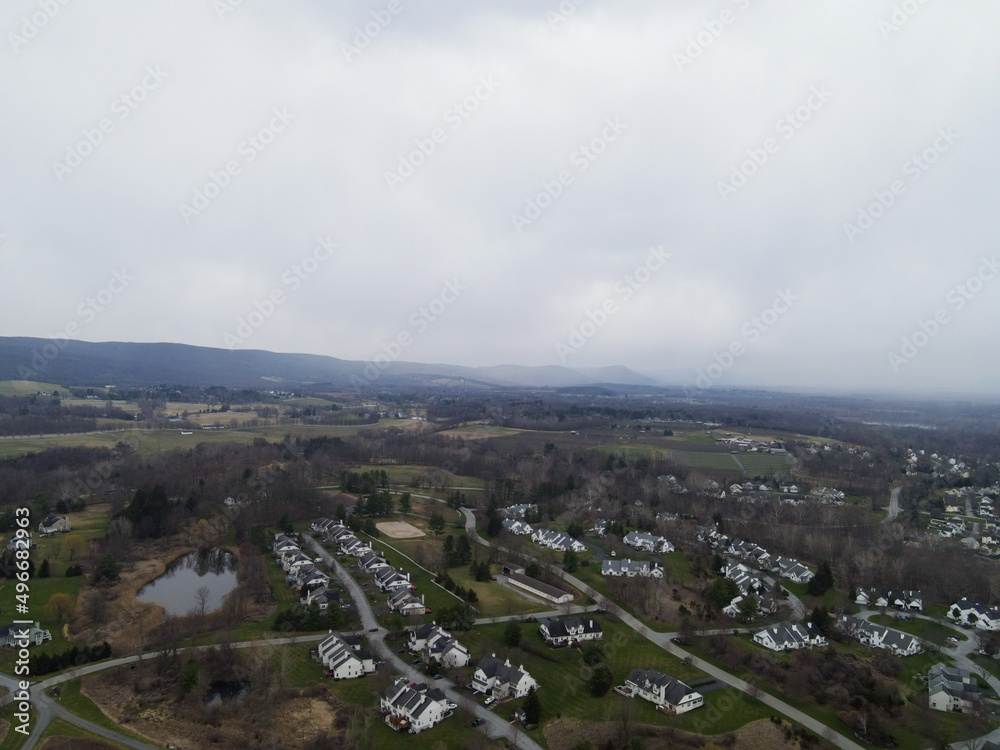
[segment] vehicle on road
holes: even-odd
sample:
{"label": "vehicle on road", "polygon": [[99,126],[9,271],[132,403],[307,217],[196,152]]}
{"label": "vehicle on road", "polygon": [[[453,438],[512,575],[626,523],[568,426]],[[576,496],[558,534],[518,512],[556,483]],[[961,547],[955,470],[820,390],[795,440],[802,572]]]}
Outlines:
{"label": "vehicle on road", "polygon": [[379,627],[369,628],[369,632],[378,632],[379,628],[377,628]]}
{"label": "vehicle on road", "polygon": [[433,679],[438,680],[444,679],[444,675],[442,674],[437,674],[433,676]]}
{"label": "vehicle on road", "polygon": [[477,727],[485,723],[485,719],[481,717],[479,717],[472,721],[471,724],[472,727]]}

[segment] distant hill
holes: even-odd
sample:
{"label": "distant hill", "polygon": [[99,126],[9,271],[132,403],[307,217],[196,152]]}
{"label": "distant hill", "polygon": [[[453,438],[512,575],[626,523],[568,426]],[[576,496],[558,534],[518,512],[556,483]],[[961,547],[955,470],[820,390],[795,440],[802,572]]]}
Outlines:
{"label": "distant hill", "polygon": [[529,367],[513,365],[474,368],[456,365],[391,362],[381,371],[369,363],[308,354],[287,354],[256,350],[232,350],[167,343],[144,343],[61,341],[62,349],[50,339],[0,336],[0,380],[31,380],[80,385],[106,385],[131,386],[157,384],[267,388],[325,384],[335,387],[380,387],[391,385],[450,383],[457,381],[504,387],[565,387],[607,385],[652,386],[658,382],[625,367],[576,369],[560,366]]}

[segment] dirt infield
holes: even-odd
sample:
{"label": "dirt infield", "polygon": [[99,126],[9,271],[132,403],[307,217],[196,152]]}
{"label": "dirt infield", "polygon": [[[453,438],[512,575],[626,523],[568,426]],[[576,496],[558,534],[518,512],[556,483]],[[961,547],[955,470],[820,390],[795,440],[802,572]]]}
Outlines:
{"label": "dirt infield", "polygon": [[394,521],[396,522],[384,522],[376,524],[376,528],[382,533],[391,538],[396,539],[408,539],[417,538],[425,536],[424,532],[410,524],[406,522]]}

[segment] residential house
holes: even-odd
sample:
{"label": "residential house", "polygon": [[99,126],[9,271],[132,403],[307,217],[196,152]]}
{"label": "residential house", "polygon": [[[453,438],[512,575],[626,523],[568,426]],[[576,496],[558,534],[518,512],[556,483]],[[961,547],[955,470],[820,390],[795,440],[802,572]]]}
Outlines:
{"label": "residential house", "polygon": [[374,575],[374,579],[377,587],[383,591],[394,591],[402,589],[409,590],[412,588],[409,574],[392,568],[380,568]]}
{"label": "residential house", "polygon": [[330,577],[323,571],[313,565],[305,565],[298,568],[296,572],[296,586],[301,589],[311,589],[328,586],[331,581]]}
{"label": "residential house", "polygon": [[334,679],[344,679],[360,677],[375,671],[374,662],[371,654],[361,643],[359,639],[345,637],[335,633],[331,633],[320,642],[318,649],[319,658]]}
{"label": "residential house", "polygon": [[476,692],[489,694],[498,699],[524,697],[532,687],[538,689],[538,684],[522,666],[513,667],[508,660],[501,662],[495,654],[481,659],[474,674],[471,688]]}
{"label": "residential house", "polygon": [[57,532],[66,533],[71,530],[71,525],[69,519],[63,516],[47,515],[39,524],[38,530],[40,534],[45,535],[57,533]]}
{"label": "residential house", "polygon": [[922,592],[914,590],[890,590],[871,588],[858,588],[855,602],[860,605],[877,609],[881,608],[912,611],[923,611],[923,601]]}
{"label": "residential house", "polygon": [[527,514],[537,512],[538,508],[537,504],[517,504],[500,510],[504,518],[518,518],[523,519]]}
{"label": "residential house", "polygon": [[300,551],[299,545],[285,534],[276,534],[272,543],[272,552],[277,555],[282,556],[289,552],[296,552]]}
{"label": "residential house", "polygon": [[664,574],[663,568],[658,564],[647,561],[635,561],[627,559],[603,559],[601,572],[602,576],[626,577],[643,577],[662,578]]}
{"label": "residential house", "polygon": [[930,708],[941,711],[950,711],[969,712],[980,702],[981,698],[977,682],[971,672],[965,670],[949,668],[942,663],[938,663],[930,669],[928,677],[928,703]]}
{"label": "residential house", "polygon": [[532,541],[544,547],[558,551],[572,550],[575,552],[582,552],[587,549],[585,545],[571,537],[569,533],[543,529],[536,529],[531,537]]}
{"label": "residential house", "polygon": [[9,647],[16,648],[39,645],[52,639],[50,631],[41,628],[38,621],[32,625],[18,624],[13,623],[0,627],[0,643]]}
{"label": "residential house", "polygon": [[841,615],[837,620],[837,626],[849,636],[855,638],[864,645],[869,647],[885,649],[898,656],[909,656],[919,653],[922,649],[919,641],[915,636],[872,623],[847,615]]}
{"label": "residential house", "polygon": [[440,691],[421,692],[411,687],[408,678],[400,678],[391,686],[381,698],[380,707],[386,723],[392,728],[399,731],[407,731],[415,734],[434,726],[445,718],[449,712],[447,701]]}
{"label": "residential house", "polygon": [[657,536],[644,532],[633,531],[628,533],[622,538],[623,543],[638,550],[657,554],[670,552],[674,551],[674,545],[661,536]]}
{"label": "residential house", "polygon": [[1000,630],[1000,611],[976,603],[964,598],[952,605],[947,614],[949,618],[963,625],[971,625],[981,630],[990,631]]}
{"label": "residential house", "polygon": [[812,623],[797,624],[783,622],[766,627],[754,634],[753,639],[757,644],[777,652],[806,648],[827,647],[828,641]]}
{"label": "residential house", "polygon": [[502,521],[502,528],[512,534],[517,535],[529,535],[533,534],[533,530],[531,526],[522,520],[509,518]]}
{"label": "residential house", "polygon": [[428,611],[425,605],[422,597],[418,597],[411,591],[407,588],[403,589],[398,589],[389,596],[388,603],[390,611],[399,612],[402,616],[415,615],[423,615]]}
{"label": "residential house", "polygon": [[367,573],[371,574],[384,569],[391,567],[386,560],[374,552],[370,552],[359,558],[358,565]]}
{"label": "residential house", "polygon": [[634,669],[627,677],[625,686],[632,689],[633,693],[653,703],[658,707],[674,714],[679,714],[698,708],[704,704],[704,697],[684,683],[669,675],[650,669]]}
{"label": "residential house", "polygon": [[327,610],[331,604],[338,607],[340,603],[340,595],[339,591],[334,591],[324,586],[313,589],[309,589],[301,600],[302,606],[311,606],[314,602],[322,612]]}
{"label": "residential house", "polygon": [[471,658],[467,649],[446,631],[436,625],[433,630],[427,634],[420,652],[421,660],[426,664],[430,664],[433,659],[442,668],[458,668],[467,666]]}
{"label": "residential house", "polygon": [[539,630],[543,638],[550,647],[571,646],[586,641],[603,639],[603,628],[597,621],[588,616],[575,616],[562,619],[548,619],[541,622]]}
{"label": "residential house", "polygon": [[770,570],[784,578],[791,580],[798,583],[807,583],[815,577],[815,574],[805,566],[796,560],[779,556],[770,562]]}

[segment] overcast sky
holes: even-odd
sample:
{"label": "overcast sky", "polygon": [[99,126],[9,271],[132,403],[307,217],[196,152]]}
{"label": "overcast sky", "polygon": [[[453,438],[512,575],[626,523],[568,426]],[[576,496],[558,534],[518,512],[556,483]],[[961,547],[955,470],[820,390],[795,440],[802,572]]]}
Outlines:
{"label": "overcast sky", "polygon": [[998,200],[1000,68],[1000,4],[986,0],[838,0],[834,2],[575,0],[342,2],[213,0],[8,0],[0,13],[0,279],[0,334],[229,346],[370,360],[379,354],[421,363],[621,366],[676,382],[726,385],[1000,392]]}

